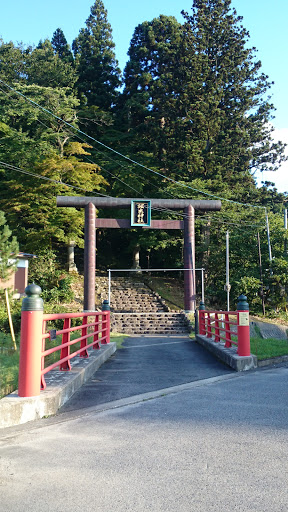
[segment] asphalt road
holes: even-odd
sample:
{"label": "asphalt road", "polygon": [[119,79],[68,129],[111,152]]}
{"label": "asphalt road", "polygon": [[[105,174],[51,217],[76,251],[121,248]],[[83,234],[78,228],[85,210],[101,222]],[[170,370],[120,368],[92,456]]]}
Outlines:
{"label": "asphalt road", "polygon": [[[155,362],[155,376],[144,380],[145,390],[139,395],[140,385],[136,376],[141,373],[140,366],[134,367],[135,384],[133,396],[129,396],[133,390],[133,382],[129,383],[130,392],[116,400],[116,388],[125,382],[125,369],[120,365],[116,373],[117,357],[102,368],[104,387],[108,386],[108,367],[114,369],[110,374],[115,376],[107,396],[114,400],[91,405],[90,398],[86,403],[89,407],[67,410],[53,418],[48,418],[30,424],[3,430],[0,435],[0,504],[2,512],[62,512],[68,510],[72,512],[140,512],[148,510],[155,512],[233,512],[279,512],[288,510],[287,482],[288,478],[288,401],[287,396],[288,370],[287,366],[242,373],[232,373],[224,367],[212,369],[213,363],[194,368],[191,361],[191,381],[187,369],[182,383],[169,376],[162,392],[153,388],[160,382],[158,375],[165,376],[164,362]],[[132,345],[127,350],[128,360],[137,349]],[[181,366],[175,354],[176,373],[181,374]],[[189,354],[189,344],[181,341],[183,350]],[[132,377],[132,372],[127,372],[126,382]],[[121,360],[125,352],[119,351]]]}

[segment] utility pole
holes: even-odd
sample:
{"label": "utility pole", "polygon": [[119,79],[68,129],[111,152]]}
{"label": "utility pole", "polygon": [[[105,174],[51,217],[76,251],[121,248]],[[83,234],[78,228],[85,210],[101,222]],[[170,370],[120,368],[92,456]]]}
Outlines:
{"label": "utility pole", "polygon": [[226,234],[226,282],[225,287],[227,294],[227,311],[231,310],[230,309],[230,290],[231,288],[229,280],[229,231],[227,231]]}
{"label": "utility pole", "polygon": [[261,285],[261,289],[262,307],[263,314],[265,317],[265,309],[264,294],[263,283],[262,264],[261,249],[260,240],[260,236],[258,231],[257,234],[258,247],[259,261],[259,268]]}
{"label": "utility pole", "polygon": [[[287,210],[285,207],[284,212],[284,229],[287,230]],[[284,242],[284,256],[287,256],[287,241],[285,237]]]}
{"label": "utility pole", "polygon": [[269,222],[267,210],[265,207],[266,226],[267,233],[268,245],[269,256],[270,264],[270,275],[274,274],[273,273],[272,268],[272,255],[271,246],[270,237]]}

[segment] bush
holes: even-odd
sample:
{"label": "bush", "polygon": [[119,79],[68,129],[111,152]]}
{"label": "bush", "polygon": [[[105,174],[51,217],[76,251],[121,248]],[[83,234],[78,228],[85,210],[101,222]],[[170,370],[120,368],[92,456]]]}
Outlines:
{"label": "bush", "polygon": [[[20,333],[21,319],[21,301],[10,298],[10,307],[13,325],[15,333]],[[0,331],[4,333],[10,333],[10,328],[6,303],[4,296],[3,290],[1,290],[0,295]]]}
{"label": "bush", "polygon": [[73,280],[71,276],[63,276],[63,272],[59,267],[56,261],[56,254],[51,250],[45,250],[35,259],[31,263],[29,271],[29,282],[34,282],[41,287],[42,291],[41,295],[44,301],[54,304],[59,304],[63,302],[70,302],[73,300],[74,296],[71,286]]}

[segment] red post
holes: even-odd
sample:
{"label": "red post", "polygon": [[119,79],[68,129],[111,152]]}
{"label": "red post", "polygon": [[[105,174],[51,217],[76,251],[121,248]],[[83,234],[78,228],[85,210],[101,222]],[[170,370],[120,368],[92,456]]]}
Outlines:
{"label": "red post", "polygon": [[229,318],[229,312],[225,313],[225,340],[226,338],[225,344],[225,348],[231,348],[232,345],[231,340],[231,331],[230,333],[231,328]]}
{"label": "red post", "polygon": [[202,335],[206,335],[205,316],[205,305],[203,301],[200,301],[199,310],[199,334]]}
{"label": "red post", "polygon": [[[64,347],[62,346],[70,342],[70,331],[67,332],[63,333],[62,338],[62,345],[61,350],[60,359],[69,358],[70,353],[70,346],[68,345]],[[71,369],[71,364],[69,359],[68,360],[60,364],[59,369],[63,371],[70,371]],[[65,330],[70,329],[71,325],[71,319],[69,318],[65,318],[64,320],[63,329]]]}
{"label": "red post", "polygon": [[81,352],[80,353],[80,357],[84,358],[88,358],[89,356],[87,349],[87,338],[84,336],[87,336],[88,332],[87,323],[88,325],[88,317],[84,315],[82,323],[81,336],[84,337],[85,337],[85,339],[81,339],[80,344],[80,348],[84,350]]}
{"label": "red post", "polygon": [[41,288],[33,283],[24,290],[27,295],[22,302],[21,325],[20,350],[19,370],[18,393],[20,397],[40,396],[41,374],[42,337],[43,317],[43,301],[39,296],[41,292]]}
{"label": "red post", "polygon": [[220,342],[220,337],[219,322],[218,313],[215,313],[215,342]]}
{"label": "red post", "polygon": [[199,309],[199,334],[205,336],[206,332],[205,327],[205,311]]}
{"label": "red post", "polygon": [[209,311],[207,314],[207,337],[210,338],[212,337],[211,319],[210,313]]}
{"label": "red post", "polygon": [[242,295],[238,298],[237,311],[237,322],[238,344],[238,348],[237,352],[239,356],[250,356],[250,338],[249,315],[249,306],[246,301],[248,297]]}
{"label": "red post", "polygon": [[99,338],[99,326],[100,322],[99,321],[99,314],[95,314],[95,324],[94,331],[98,331],[94,334],[93,340],[94,342],[93,349],[96,350],[100,349]]}
{"label": "red post", "polygon": [[102,329],[101,344],[106,344],[110,343],[110,305],[108,300],[104,300],[102,304]]}

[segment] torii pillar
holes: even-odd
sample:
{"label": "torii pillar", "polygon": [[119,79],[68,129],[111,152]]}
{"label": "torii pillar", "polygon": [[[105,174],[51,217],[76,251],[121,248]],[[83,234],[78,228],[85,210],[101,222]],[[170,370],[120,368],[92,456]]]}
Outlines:
{"label": "torii pillar", "polygon": [[95,224],[96,216],[96,209],[94,204],[91,202],[85,205],[85,229],[84,252],[84,312],[95,311],[95,282],[96,260],[96,228]]}
{"label": "torii pillar", "polygon": [[184,270],[184,280],[184,303],[185,311],[194,312],[196,308],[196,293],[195,270],[195,226],[194,222],[195,216],[195,211],[192,205],[188,205],[184,210],[184,255]]}

